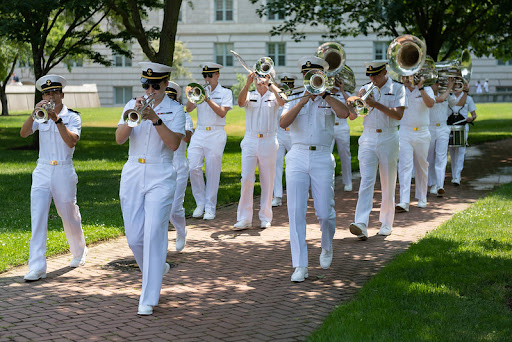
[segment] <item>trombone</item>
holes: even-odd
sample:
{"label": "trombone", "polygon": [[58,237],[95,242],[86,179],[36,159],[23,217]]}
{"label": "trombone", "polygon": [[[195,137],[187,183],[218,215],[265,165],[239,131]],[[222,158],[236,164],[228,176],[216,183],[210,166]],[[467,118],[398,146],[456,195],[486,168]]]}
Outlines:
{"label": "trombone", "polygon": [[48,111],[53,110],[54,110],[55,106],[55,104],[52,99],[50,101],[45,103],[40,107],[35,108],[33,112],[32,113],[32,117],[34,121],[40,124],[42,123],[46,123],[48,120]]}
{"label": "trombone", "polygon": [[123,114],[123,118],[125,122],[128,126],[133,128],[134,127],[138,126],[141,122],[143,117],[142,113],[148,106],[152,105],[153,101],[155,100],[154,97],[154,93],[151,93],[150,95],[142,100],[142,107],[138,109],[130,109],[126,110]]}
{"label": "trombone", "polygon": [[[313,95],[317,95],[321,94],[331,88],[328,88],[328,78],[325,73],[321,70],[309,70],[304,76],[303,82],[304,86],[303,87],[309,94],[289,99],[287,98],[283,98],[285,102],[289,102]],[[289,88],[285,91],[281,91],[280,93],[284,93],[286,95],[301,87],[290,89]]]}
{"label": "trombone", "polygon": [[201,104],[206,98],[206,89],[211,85],[208,83],[203,84],[205,85],[201,85],[197,83],[189,83],[185,89],[185,94],[189,101],[197,105],[197,104]]}
{"label": "trombone", "polygon": [[379,93],[379,97],[376,101],[380,100],[381,95],[380,90],[374,82],[370,87],[363,96],[352,96],[347,99],[347,104],[351,104],[354,108],[355,111],[358,116],[364,117],[368,115],[373,111],[373,107],[370,108],[366,101],[368,97],[372,94],[374,89],[377,89]]}

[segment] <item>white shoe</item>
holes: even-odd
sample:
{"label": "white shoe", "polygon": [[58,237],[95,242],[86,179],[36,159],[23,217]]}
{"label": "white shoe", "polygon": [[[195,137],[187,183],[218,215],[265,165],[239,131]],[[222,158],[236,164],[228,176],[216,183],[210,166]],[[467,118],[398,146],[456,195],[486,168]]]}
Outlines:
{"label": "white shoe", "polygon": [[86,260],[86,256],[88,252],[88,248],[86,246],[81,256],[73,258],[70,264],[70,267],[77,267],[82,266],[85,264]]}
{"label": "white shoe", "polygon": [[396,212],[409,212],[409,203],[400,202],[402,203],[398,203],[395,208]]}
{"label": "white shoe", "polygon": [[207,211],[204,213],[203,220],[213,220],[215,218],[215,214]]}
{"label": "white shoe", "polygon": [[351,223],[349,227],[350,232],[355,235],[361,240],[364,241],[368,239],[367,227],[366,226],[364,223]]}
{"label": "white shoe", "polygon": [[391,235],[392,229],[392,228],[388,226],[383,224],[380,229],[378,233],[378,235],[384,236],[388,236]]}
{"label": "white shoe", "polygon": [[261,223],[260,227],[264,229],[267,228],[271,227],[271,222],[266,221],[262,220],[264,221],[261,221]]}
{"label": "white shoe", "polygon": [[237,222],[236,222],[233,227],[237,230],[244,230],[242,229],[250,228],[252,225],[252,223],[247,221],[241,220]]}
{"label": "white shoe", "polygon": [[272,201],[272,207],[282,206],[282,198],[280,197],[274,197]]}
{"label": "white shoe", "polygon": [[139,304],[138,309],[138,315],[151,315],[153,312],[153,307],[150,305]]}
{"label": "white shoe", "polygon": [[294,282],[303,282],[307,277],[308,279],[308,272],[307,267],[297,267],[291,277],[291,281]]}
{"label": "white shoe", "polygon": [[163,275],[167,274],[169,272],[170,268],[171,268],[169,263],[165,263],[164,267],[164,271]]}
{"label": "white shoe", "polygon": [[426,208],[427,206],[427,201],[423,199],[421,200],[419,200],[417,206],[419,208]]}
{"label": "white shoe", "polygon": [[321,252],[319,260],[320,260],[320,266],[324,269],[328,269],[330,266],[332,261],[333,255],[333,248],[331,245],[331,248],[328,252],[326,249],[322,248],[322,252]]}
{"label": "white shoe", "polygon": [[437,197],[443,197],[443,196],[445,193],[445,189],[443,188],[438,188],[437,191]]}
{"label": "white shoe", "polygon": [[194,218],[198,218],[203,216],[204,210],[204,206],[197,206],[194,211],[192,215]]}
{"label": "white shoe", "polygon": [[438,189],[436,185],[433,185],[430,189],[430,194],[434,194],[437,195],[437,193]]}
{"label": "white shoe", "polygon": [[186,237],[187,231],[185,228],[185,235],[180,235],[182,234],[177,233],[176,238],[176,250],[177,252],[181,252],[184,248],[186,244]]}
{"label": "white shoe", "polygon": [[37,281],[37,280],[46,278],[46,276],[47,276],[45,271],[41,271],[31,270],[24,276],[24,280],[28,282],[33,281]]}
{"label": "white shoe", "polygon": [[347,192],[351,192],[353,190],[352,185],[353,184],[346,184],[344,187],[344,191]]}

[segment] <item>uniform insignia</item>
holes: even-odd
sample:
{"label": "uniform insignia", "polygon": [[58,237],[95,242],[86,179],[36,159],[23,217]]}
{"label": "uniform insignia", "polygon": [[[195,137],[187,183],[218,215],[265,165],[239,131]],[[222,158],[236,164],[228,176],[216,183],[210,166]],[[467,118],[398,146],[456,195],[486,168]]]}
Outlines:
{"label": "uniform insignia", "polygon": [[373,66],[370,65],[368,68],[369,71],[373,71],[373,69],[374,71]]}
{"label": "uniform insignia", "polygon": [[311,67],[311,61],[307,61],[306,63],[306,67]]}
{"label": "uniform insignia", "polygon": [[284,80],[287,81],[288,79],[287,75],[286,77],[285,75]]}
{"label": "uniform insignia", "polygon": [[147,74],[148,76],[152,76],[153,72],[154,71],[150,68],[147,69]]}
{"label": "uniform insignia", "polygon": [[52,82],[50,82],[52,81],[48,79],[46,82],[47,85],[50,86]]}
{"label": "uniform insignia", "polygon": [[208,70],[208,67],[206,66],[204,66],[203,70],[206,71]]}

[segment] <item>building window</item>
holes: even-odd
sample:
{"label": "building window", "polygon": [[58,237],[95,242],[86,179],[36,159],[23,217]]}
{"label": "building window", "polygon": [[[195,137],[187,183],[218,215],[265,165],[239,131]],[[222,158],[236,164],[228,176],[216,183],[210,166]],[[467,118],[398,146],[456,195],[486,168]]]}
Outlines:
{"label": "building window", "polygon": [[286,64],[286,47],[285,43],[267,43],[267,55],[273,60],[275,65],[278,66],[285,66]]}
{"label": "building window", "polygon": [[114,87],[114,104],[126,104],[132,97],[132,87]]}
{"label": "building window", "polygon": [[218,21],[232,21],[233,19],[233,0],[216,0],[214,1],[215,5],[215,20]]}
{"label": "building window", "polygon": [[130,67],[132,66],[132,62],[131,58],[127,57],[123,55],[114,55],[113,58],[113,66],[116,67]]}
{"label": "building window", "polygon": [[178,22],[181,22],[179,23],[183,22],[183,16],[182,14],[183,10],[181,6],[180,9],[178,18]]}
{"label": "building window", "polygon": [[271,21],[274,20],[284,20],[285,18],[284,14],[278,13],[271,11],[271,7],[277,6],[279,5],[273,2],[275,1],[270,1],[271,0],[267,1],[267,3],[270,7],[268,9],[267,15],[267,19]]}
{"label": "building window", "polygon": [[389,43],[387,42],[375,42],[373,43],[374,51],[374,59],[377,60],[383,60],[387,59],[386,53],[387,55],[387,50]]}
{"label": "building window", "polygon": [[81,58],[77,59],[72,59],[66,62],[67,65],[72,68],[79,67],[83,67],[83,59]]}
{"label": "building window", "polygon": [[497,65],[505,65],[509,66],[512,65],[512,60],[508,60],[498,59],[497,61]]}
{"label": "building window", "polygon": [[226,67],[233,66],[233,56],[229,50],[233,50],[233,43],[215,43],[214,48],[215,49],[216,63],[220,64]]}

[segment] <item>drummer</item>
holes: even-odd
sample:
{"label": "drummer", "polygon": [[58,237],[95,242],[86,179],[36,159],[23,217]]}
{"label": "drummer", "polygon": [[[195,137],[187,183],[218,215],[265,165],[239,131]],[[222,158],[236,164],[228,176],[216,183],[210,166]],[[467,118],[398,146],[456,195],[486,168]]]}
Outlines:
{"label": "drummer", "polygon": [[[464,86],[463,91],[459,90],[455,92],[456,99],[458,100],[457,106],[449,107],[449,112],[451,109],[452,115],[460,114],[465,120],[465,131],[464,135],[465,137],[464,141],[467,141],[469,130],[468,123],[473,123],[477,117],[475,104],[471,96],[468,94],[469,90],[469,85],[467,82]],[[464,159],[466,148],[466,146],[449,146],[449,150],[451,161],[452,178],[451,183],[456,186],[459,186],[461,181],[461,173],[463,169]]]}

